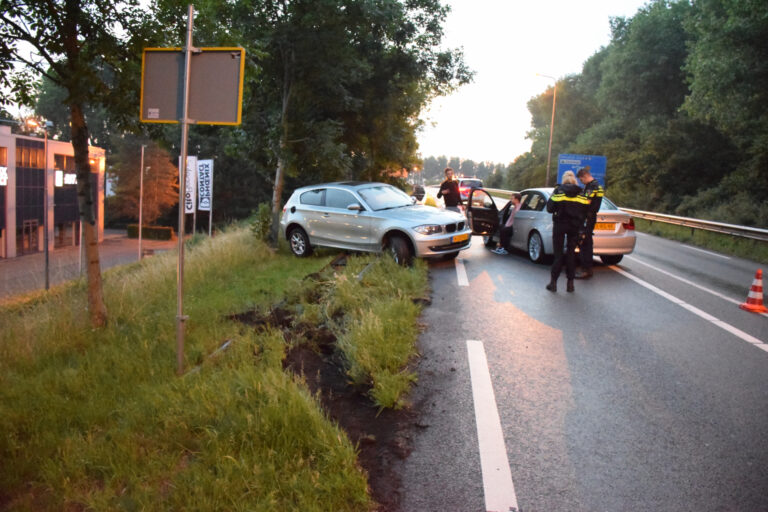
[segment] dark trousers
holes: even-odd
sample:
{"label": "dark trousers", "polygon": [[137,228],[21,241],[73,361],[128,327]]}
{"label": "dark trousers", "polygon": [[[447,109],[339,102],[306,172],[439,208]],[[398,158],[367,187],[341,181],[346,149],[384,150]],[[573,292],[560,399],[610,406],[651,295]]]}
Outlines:
{"label": "dark trousers", "polygon": [[[566,275],[569,280],[574,279],[576,263],[575,260],[575,250],[579,228],[572,225],[553,223],[553,232],[554,260],[551,269],[551,275],[553,279],[557,279],[562,271],[563,261],[565,258],[566,270]],[[567,243],[567,249],[565,253],[563,249]]]}
{"label": "dark trousers", "polygon": [[502,226],[500,230],[500,247],[505,249],[509,249],[509,242],[513,235],[514,230],[514,226]]}
{"label": "dark trousers", "polygon": [[596,217],[588,216],[586,220],[585,235],[580,247],[580,262],[582,267],[588,270],[593,267],[593,233],[596,221]]}

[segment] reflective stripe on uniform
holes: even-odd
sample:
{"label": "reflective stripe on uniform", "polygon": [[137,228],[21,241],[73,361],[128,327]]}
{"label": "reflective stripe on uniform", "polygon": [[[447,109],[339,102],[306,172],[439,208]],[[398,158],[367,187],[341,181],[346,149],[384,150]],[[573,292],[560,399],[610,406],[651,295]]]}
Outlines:
{"label": "reflective stripe on uniform", "polygon": [[552,194],[551,199],[555,202],[565,201],[578,203],[588,205],[590,204],[590,199],[580,194],[572,197],[562,193]]}

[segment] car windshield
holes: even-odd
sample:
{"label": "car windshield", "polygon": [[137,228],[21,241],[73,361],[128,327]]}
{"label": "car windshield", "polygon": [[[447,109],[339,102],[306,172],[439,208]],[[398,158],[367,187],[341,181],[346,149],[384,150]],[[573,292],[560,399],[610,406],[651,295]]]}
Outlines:
{"label": "car windshield", "polygon": [[460,181],[462,187],[473,188],[482,188],[482,181],[478,180],[461,180],[461,183]]}
{"label": "car windshield", "polygon": [[410,196],[409,196],[402,191],[390,185],[378,185],[357,190],[359,194],[374,211],[410,206],[413,202]]}

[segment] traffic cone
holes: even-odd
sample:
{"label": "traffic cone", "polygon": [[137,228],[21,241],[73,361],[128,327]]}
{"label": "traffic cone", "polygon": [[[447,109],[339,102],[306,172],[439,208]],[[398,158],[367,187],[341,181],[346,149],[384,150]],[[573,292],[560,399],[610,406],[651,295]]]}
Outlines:
{"label": "traffic cone", "polygon": [[758,269],[749,292],[746,302],[741,304],[739,307],[747,311],[758,313],[767,313],[768,309],[763,305],[763,297],[762,274],[762,270]]}

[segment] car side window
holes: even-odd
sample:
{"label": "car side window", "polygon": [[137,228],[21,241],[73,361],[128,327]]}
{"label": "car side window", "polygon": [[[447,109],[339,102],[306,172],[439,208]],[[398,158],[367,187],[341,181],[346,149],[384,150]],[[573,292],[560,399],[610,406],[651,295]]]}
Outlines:
{"label": "car side window", "polygon": [[532,194],[526,194],[522,196],[521,201],[521,205],[520,210],[530,210],[532,209],[530,205],[531,198],[533,197]]}
{"label": "car side window", "polygon": [[303,205],[318,206],[322,206],[324,203],[325,189],[315,189],[302,193],[300,197],[300,203]]}
{"label": "car side window", "polygon": [[346,210],[349,205],[354,204],[360,204],[354,196],[348,191],[330,188],[326,190],[325,205],[326,207],[342,209]]}
{"label": "car side window", "polygon": [[542,195],[537,193],[533,193],[529,202],[530,209],[536,211],[542,211],[546,205],[546,201]]}

